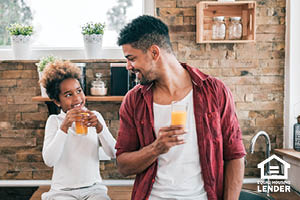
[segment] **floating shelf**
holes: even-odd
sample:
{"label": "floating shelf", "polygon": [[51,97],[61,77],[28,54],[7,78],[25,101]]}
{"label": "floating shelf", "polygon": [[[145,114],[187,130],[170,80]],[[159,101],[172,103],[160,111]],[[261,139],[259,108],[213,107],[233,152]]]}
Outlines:
{"label": "floating shelf", "polygon": [[[256,1],[247,1],[225,2],[204,1],[197,4],[196,19],[196,42],[199,43],[244,43],[255,42],[256,38],[256,5]],[[229,24],[229,17],[241,17],[241,21],[243,29],[242,38],[241,40],[228,40],[228,33],[227,29]],[[212,40],[212,31],[213,17],[217,16],[224,16],[225,18],[226,31],[226,35],[224,40]]]}
{"label": "floating shelf", "polygon": [[[122,101],[124,97],[125,96],[86,96],[86,101],[93,102],[122,102]],[[37,96],[36,97],[32,97],[32,100],[36,102],[52,102],[52,100],[47,97]]]}

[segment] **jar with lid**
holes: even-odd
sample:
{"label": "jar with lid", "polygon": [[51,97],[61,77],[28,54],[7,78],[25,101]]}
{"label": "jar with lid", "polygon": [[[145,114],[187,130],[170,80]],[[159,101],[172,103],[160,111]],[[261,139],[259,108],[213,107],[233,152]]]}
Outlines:
{"label": "jar with lid", "polygon": [[224,40],[225,38],[226,26],[224,20],[224,16],[216,16],[218,17],[213,17],[212,34],[212,39],[215,40]]}
{"label": "jar with lid", "polygon": [[102,96],[107,94],[107,89],[104,82],[101,80],[102,74],[103,73],[95,73],[96,80],[95,78],[94,82],[93,80],[91,84],[92,86],[90,91],[91,93],[91,95],[96,95],[94,96],[100,95]]}
{"label": "jar with lid", "polygon": [[242,35],[242,30],[241,17],[230,17],[230,21],[228,29],[228,38],[231,40],[237,40],[241,39]]}

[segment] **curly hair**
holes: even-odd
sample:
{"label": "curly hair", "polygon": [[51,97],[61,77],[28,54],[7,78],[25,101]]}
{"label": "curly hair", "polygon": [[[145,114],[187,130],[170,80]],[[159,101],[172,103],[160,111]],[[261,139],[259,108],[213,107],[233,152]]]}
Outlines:
{"label": "curly hair", "polygon": [[53,99],[58,101],[59,103],[60,86],[61,82],[65,80],[65,79],[72,78],[76,79],[80,82],[81,71],[79,67],[69,61],[56,60],[56,61],[48,63],[43,71],[43,75],[41,80],[40,81],[40,82],[45,89],[46,87],[46,91],[50,99]]}
{"label": "curly hair", "polygon": [[130,24],[129,22],[120,32],[117,42],[119,46],[126,44],[130,44],[134,48],[142,50],[144,53],[148,50],[151,45],[156,45],[166,50],[167,52],[171,53],[173,52],[171,42],[170,43],[169,31],[167,25],[157,18],[147,15],[143,15],[133,20]]}

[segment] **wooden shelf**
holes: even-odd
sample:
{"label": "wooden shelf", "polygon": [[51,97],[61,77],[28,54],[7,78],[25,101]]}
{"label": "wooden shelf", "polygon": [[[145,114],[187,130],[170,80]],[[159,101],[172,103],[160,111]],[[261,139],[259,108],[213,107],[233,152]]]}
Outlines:
{"label": "wooden shelf", "polygon": [[[122,102],[122,101],[124,97],[125,96],[86,96],[86,100],[92,102],[99,102],[97,101],[102,102],[100,101],[105,102]],[[39,102],[49,102],[53,101],[48,98],[49,97],[35,96],[37,97],[32,97],[32,101]]]}
{"label": "wooden shelf", "polygon": [[[196,42],[199,43],[244,43],[255,42],[256,38],[256,21],[255,23],[256,17],[256,1],[247,1],[225,2],[204,1],[197,4],[196,19]],[[226,31],[226,35],[224,40],[211,40],[212,35],[212,31],[213,17],[217,16],[224,16],[225,18]],[[228,40],[228,32],[229,18],[231,17],[241,17],[241,21],[243,29],[242,36],[242,40]]]}

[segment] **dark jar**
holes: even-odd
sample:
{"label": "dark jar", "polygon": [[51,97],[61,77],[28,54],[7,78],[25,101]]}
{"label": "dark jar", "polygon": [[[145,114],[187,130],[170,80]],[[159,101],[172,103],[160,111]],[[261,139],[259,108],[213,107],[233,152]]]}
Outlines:
{"label": "dark jar", "polygon": [[300,114],[297,118],[297,122],[298,123],[294,124],[294,133],[293,142],[293,146],[294,150],[299,151],[300,151]]}

